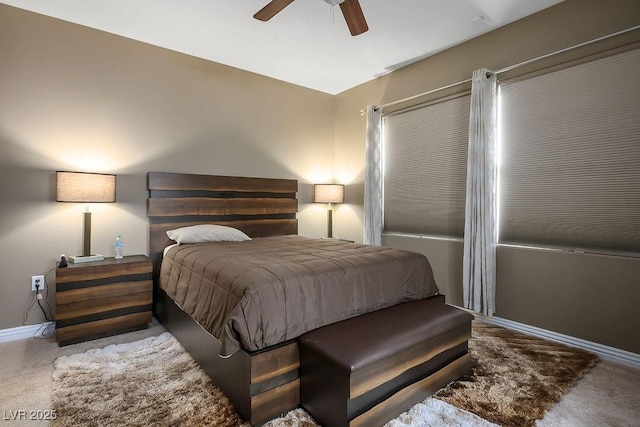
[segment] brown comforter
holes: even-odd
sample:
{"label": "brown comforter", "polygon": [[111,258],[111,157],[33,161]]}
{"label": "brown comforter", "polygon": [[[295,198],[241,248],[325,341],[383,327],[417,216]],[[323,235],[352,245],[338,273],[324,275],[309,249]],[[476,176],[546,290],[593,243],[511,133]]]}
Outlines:
{"label": "brown comforter", "polygon": [[200,243],[174,247],[167,252],[161,267],[160,286],[182,309],[222,342],[221,355],[230,355],[241,347],[249,351],[258,350],[296,337],[315,328],[406,301],[425,298],[438,293],[429,262],[422,254],[383,247],[354,244],[332,240],[314,239],[297,236],[278,236],[239,242]]}

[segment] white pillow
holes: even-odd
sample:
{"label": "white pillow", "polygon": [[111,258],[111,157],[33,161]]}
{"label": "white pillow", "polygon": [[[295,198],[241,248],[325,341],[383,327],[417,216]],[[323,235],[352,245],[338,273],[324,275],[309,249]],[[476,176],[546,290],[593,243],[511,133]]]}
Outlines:
{"label": "white pillow", "polygon": [[208,224],[202,225],[190,226],[167,231],[167,234],[170,239],[175,241],[179,244],[207,242],[236,241],[244,241],[252,239],[239,230],[231,227]]}

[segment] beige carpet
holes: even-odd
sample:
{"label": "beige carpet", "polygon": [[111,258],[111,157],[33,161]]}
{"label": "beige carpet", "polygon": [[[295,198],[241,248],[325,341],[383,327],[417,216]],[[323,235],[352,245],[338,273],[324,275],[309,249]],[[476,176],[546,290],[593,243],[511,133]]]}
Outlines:
{"label": "beige carpet", "polygon": [[233,426],[243,424],[228,400],[169,333],[164,333],[158,337],[152,337],[129,344],[119,344],[56,359],[53,376],[52,410],[57,414],[52,426],[116,426],[120,425],[135,426]]}
{"label": "beige carpet", "polygon": [[[229,426],[244,425],[226,398],[211,382],[170,334],[165,334],[129,344],[114,345],[70,356],[61,357],[56,360],[53,378],[52,409],[58,414],[53,426],[155,425],[159,426],[180,425],[189,426],[212,425]],[[441,399],[454,402],[455,406],[436,399],[428,399],[389,423],[388,427],[457,425],[476,426],[492,425],[488,421],[455,407],[466,408],[504,425],[531,425],[525,420],[514,424],[513,411],[519,411],[527,401],[543,408],[541,414],[556,401],[587,368],[573,374],[573,380],[563,380],[558,392],[552,392],[549,404],[540,401],[528,391],[521,393],[511,392],[512,387],[521,389],[523,378],[536,379],[554,374],[545,370],[527,369],[528,377],[521,375],[521,365],[526,365],[527,354],[533,351],[534,359],[550,359],[553,365],[571,365],[565,358],[574,359],[573,349],[561,346],[564,357],[553,354],[542,357],[539,351],[529,345],[506,357],[516,360],[515,368],[506,368],[501,356],[505,354],[504,347],[513,336],[494,336],[504,329],[487,327],[475,321],[473,339],[470,344],[472,355],[477,362],[473,376],[451,384],[447,389],[440,392]],[[315,426],[314,420],[303,410],[299,409],[267,424],[269,427],[282,426]],[[534,347],[542,345],[539,340],[534,339]],[[478,408],[488,409],[490,414],[484,414]],[[574,371],[574,367],[568,367],[563,371]]]}

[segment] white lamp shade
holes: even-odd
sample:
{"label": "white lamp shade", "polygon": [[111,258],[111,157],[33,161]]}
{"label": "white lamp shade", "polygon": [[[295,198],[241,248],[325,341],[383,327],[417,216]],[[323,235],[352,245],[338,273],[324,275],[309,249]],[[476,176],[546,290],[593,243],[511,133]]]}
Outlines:
{"label": "white lamp shade", "polygon": [[314,203],[344,203],[344,185],[340,184],[314,184]]}
{"label": "white lamp shade", "polygon": [[92,203],[111,203],[116,201],[116,175],[110,174],[105,174],[57,171],[56,174],[56,201],[61,202]]}

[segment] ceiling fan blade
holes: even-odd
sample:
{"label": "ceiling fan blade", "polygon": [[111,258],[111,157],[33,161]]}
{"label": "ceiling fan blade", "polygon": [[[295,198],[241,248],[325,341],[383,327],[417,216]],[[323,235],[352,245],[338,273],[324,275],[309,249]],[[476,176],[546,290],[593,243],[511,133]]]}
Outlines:
{"label": "ceiling fan blade", "polygon": [[255,14],[253,16],[256,20],[267,21],[281,11],[295,0],[272,0],[265,6]]}
{"label": "ceiling fan blade", "polygon": [[340,7],[352,36],[358,35],[368,31],[368,26],[358,0],[346,0],[340,4]]}

